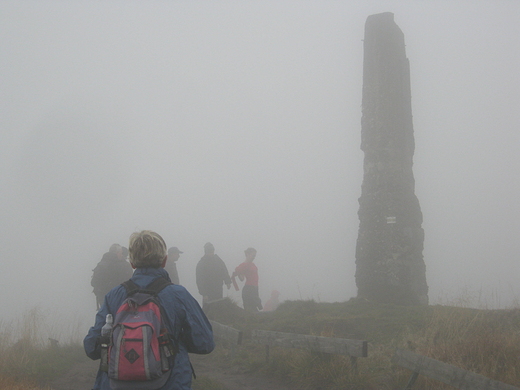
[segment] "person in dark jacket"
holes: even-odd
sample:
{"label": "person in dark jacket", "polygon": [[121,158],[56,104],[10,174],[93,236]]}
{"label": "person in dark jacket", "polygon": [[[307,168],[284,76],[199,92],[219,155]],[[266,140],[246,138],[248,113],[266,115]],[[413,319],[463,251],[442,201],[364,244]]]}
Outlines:
{"label": "person in dark jacket", "polygon": [[184,253],[177,248],[177,247],[171,247],[168,251],[168,261],[165,268],[167,271],[170,277],[172,282],[176,284],[180,284],[180,282],[176,265],[176,263],[180,257],[180,254]]}
{"label": "person in dark jacket", "polygon": [[123,248],[118,244],[113,244],[110,247],[108,252],[104,254],[101,260],[93,270],[91,285],[93,288],[93,292],[96,297],[97,310],[99,309],[103,301],[105,295],[114,287],[131,278],[133,273],[132,267],[126,259],[127,254],[124,253]]}
{"label": "person in dark jacket", "polygon": [[[193,372],[189,358],[188,353],[209,354],[215,347],[211,325],[198,303],[185,288],[179,285],[171,284],[164,288],[158,295],[158,299],[164,311],[163,315],[165,324],[169,333],[178,347],[178,351],[173,361],[168,362],[171,369],[167,381],[159,390],[190,390]],[[136,269],[131,280],[142,288],[149,286],[153,281],[161,277],[170,281],[169,275],[164,269],[167,259],[167,247],[160,235],[151,231],[135,232],[130,238],[129,253],[131,265]],[[94,326],[89,331],[84,340],[84,348],[87,355],[93,360],[100,359],[101,353],[99,338],[107,314],[111,314],[115,317],[117,310],[127,297],[125,286],[119,285],[111,290],[105,297],[102,305],[96,315]],[[110,381],[106,372],[98,371],[93,390],[110,390]]]}
{"label": "person in dark jacket", "polygon": [[203,296],[203,307],[205,307],[207,303],[224,298],[223,297],[223,284],[225,283],[228,289],[231,287],[231,279],[227,267],[221,258],[215,254],[215,247],[209,242],[205,244],[204,249],[205,254],[198,263],[196,269],[196,281],[199,293]]}

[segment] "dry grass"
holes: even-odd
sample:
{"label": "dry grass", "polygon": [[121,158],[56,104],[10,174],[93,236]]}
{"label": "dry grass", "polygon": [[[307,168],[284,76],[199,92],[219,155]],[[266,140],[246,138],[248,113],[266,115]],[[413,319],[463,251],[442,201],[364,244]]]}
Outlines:
{"label": "dry grass", "polygon": [[45,387],[43,388],[31,381],[19,379],[15,379],[11,377],[0,374],[0,390],[36,390],[49,389]]}
{"label": "dry grass", "polygon": [[[459,308],[447,308],[438,306],[433,308],[430,321],[425,329],[407,338],[407,343],[415,352],[475,373],[506,383],[516,385],[520,384],[520,309],[504,310],[482,310]],[[423,384],[424,389],[441,388],[438,383],[430,385]]]}
{"label": "dry grass", "polygon": [[[320,389],[386,390],[403,388],[412,372],[392,365],[391,358],[396,348],[406,349],[511,385],[520,385],[520,309],[488,310],[440,305],[425,307],[405,307],[376,304],[354,300],[349,302],[331,304],[308,301],[287,302],[276,312],[250,316],[233,307],[220,307],[218,322],[226,323],[244,331],[246,341],[234,359],[222,358],[225,350],[215,353],[215,359],[234,365],[239,365],[251,372],[263,372],[289,382],[301,390]],[[43,318],[39,309],[32,309],[18,321],[8,324],[0,324],[0,389],[31,390],[39,388],[34,384],[57,375],[72,364],[86,358],[79,343],[62,344],[59,348],[50,347],[47,336],[64,334],[51,326],[53,333],[43,324]],[[270,360],[266,363],[264,347],[246,342],[252,328],[304,334],[314,334],[333,337],[363,339],[369,342],[368,358],[358,358],[358,373],[353,372],[349,357],[312,353],[300,350],[271,348]],[[452,388],[420,375],[413,388],[427,390]],[[198,383],[199,388],[222,389],[219,385],[206,378]]]}
{"label": "dry grass", "polygon": [[[392,356],[397,348],[406,349],[481,375],[516,386],[520,385],[520,309],[489,310],[439,305],[424,307],[403,307],[352,300],[348,302],[331,304],[306,301],[287,302],[277,312],[257,316],[256,318],[233,316],[232,311],[221,313],[221,321],[225,318],[233,322],[232,326],[243,331],[246,336],[252,328],[286,332],[368,340],[369,345],[368,358],[358,358],[358,374],[352,371],[348,357],[334,355],[314,354],[303,350],[271,348],[270,359],[266,364],[263,346],[254,346],[246,342],[240,349],[239,355],[234,364],[246,365],[251,371],[262,371],[289,382],[300,389],[339,389],[380,390],[404,388],[412,372],[392,364]],[[453,388],[420,375],[413,388],[428,390]]]}
{"label": "dry grass", "polygon": [[[64,331],[54,324],[48,325],[40,309],[36,307],[23,314],[20,319],[7,323],[0,323],[0,390],[7,389],[32,389],[39,388],[36,384],[44,383],[58,376],[73,364],[87,359],[82,347],[77,341],[72,341],[70,332]],[[59,340],[59,335],[64,335],[65,340]],[[59,342],[50,342],[51,338]]]}

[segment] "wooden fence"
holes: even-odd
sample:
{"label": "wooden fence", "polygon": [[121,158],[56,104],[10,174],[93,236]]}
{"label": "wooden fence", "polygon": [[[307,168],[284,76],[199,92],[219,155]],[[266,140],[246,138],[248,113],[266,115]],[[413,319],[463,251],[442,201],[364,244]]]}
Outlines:
{"label": "wooden fence", "polygon": [[210,320],[213,330],[213,334],[216,341],[223,341],[229,344],[231,348],[231,353],[233,357],[236,352],[237,347],[242,344],[243,332],[231,327],[221,324],[215,321]]}
{"label": "wooden fence", "polygon": [[[512,386],[431,358],[408,351],[397,349],[392,360],[396,364],[413,372],[404,390],[411,390],[418,376],[423,375],[462,390],[520,390],[519,387]],[[275,347],[303,349],[314,352],[344,355],[350,357],[352,369],[357,373],[357,357],[368,357],[367,341],[296,334],[259,330],[253,330],[251,341],[255,343],[265,345],[266,355],[266,360],[269,360],[269,347]],[[213,329],[213,333],[216,341],[222,341],[230,345],[232,356],[236,354],[236,348],[242,344],[243,338],[243,332],[233,328],[210,320]]]}
{"label": "wooden fence", "polygon": [[345,355],[350,357],[352,367],[357,373],[357,357],[367,357],[367,341],[361,340],[356,340],[296,334],[259,330],[253,330],[252,335],[252,341],[258,344],[264,344],[266,347],[266,360],[269,360],[269,347],[272,346],[287,348],[294,348],[303,349],[315,352]]}
{"label": "wooden fence", "polygon": [[520,390],[518,387],[502,383],[483,376],[425,356],[419,355],[409,351],[403,350],[397,350],[393,358],[394,363],[413,372],[404,390],[410,390],[419,375],[423,375],[452,386],[461,390]]}

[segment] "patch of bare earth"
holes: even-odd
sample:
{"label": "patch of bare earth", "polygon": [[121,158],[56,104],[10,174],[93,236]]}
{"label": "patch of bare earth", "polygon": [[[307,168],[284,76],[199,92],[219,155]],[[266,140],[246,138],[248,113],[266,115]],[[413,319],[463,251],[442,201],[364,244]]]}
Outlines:
{"label": "patch of bare earth", "polygon": [[278,381],[274,378],[264,375],[254,373],[246,372],[241,368],[236,366],[222,367],[223,365],[215,364],[214,359],[211,355],[190,355],[190,359],[194,368],[195,372],[197,376],[204,376],[222,385],[228,390],[294,390],[294,388],[286,386]]}
{"label": "patch of bare earth", "polygon": [[99,360],[95,361],[90,360],[75,365],[64,375],[60,377],[48,384],[49,387],[54,390],[91,390],[93,387],[99,365]]}

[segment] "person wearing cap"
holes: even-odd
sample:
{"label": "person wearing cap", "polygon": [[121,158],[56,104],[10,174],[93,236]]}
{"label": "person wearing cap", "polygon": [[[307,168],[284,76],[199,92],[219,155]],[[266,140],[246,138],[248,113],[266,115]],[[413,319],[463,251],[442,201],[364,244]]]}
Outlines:
{"label": "person wearing cap", "polygon": [[174,284],[180,284],[179,279],[176,263],[180,256],[183,252],[181,251],[176,247],[171,247],[168,251],[168,261],[165,268],[169,275],[171,280]]}
{"label": "person wearing cap", "polygon": [[214,246],[209,242],[204,245],[204,255],[197,264],[196,271],[196,281],[199,292],[203,298],[203,308],[206,308],[208,303],[223,298],[223,284],[225,283],[228,289],[231,287],[231,279],[227,268],[224,262],[215,252]]}

